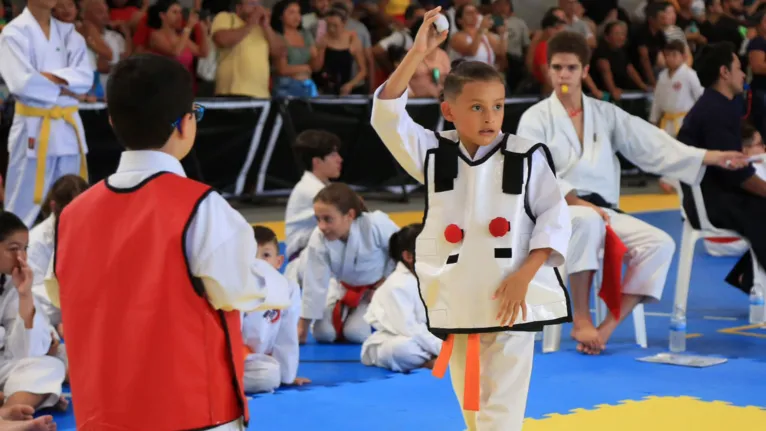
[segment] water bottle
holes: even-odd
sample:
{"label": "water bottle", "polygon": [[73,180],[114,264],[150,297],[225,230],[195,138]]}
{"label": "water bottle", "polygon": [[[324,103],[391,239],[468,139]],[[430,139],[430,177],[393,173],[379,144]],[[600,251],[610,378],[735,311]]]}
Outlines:
{"label": "water bottle", "polygon": [[671,317],[670,338],[670,352],[684,352],[686,349],[686,319],[684,310],[679,307],[675,311]]}
{"label": "water bottle", "polygon": [[752,287],[749,298],[750,307],[749,318],[749,324],[760,324],[766,322],[766,306],[764,302],[764,294],[762,288],[757,285]]}

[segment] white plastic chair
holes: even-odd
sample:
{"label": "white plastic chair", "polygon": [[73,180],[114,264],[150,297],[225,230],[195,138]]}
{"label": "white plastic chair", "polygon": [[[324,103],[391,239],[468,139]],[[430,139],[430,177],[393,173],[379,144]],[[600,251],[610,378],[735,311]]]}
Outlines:
{"label": "white plastic chair", "polygon": [[692,186],[684,184],[678,191],[682,204],[684,195],[684,189],[691,192],[692,201],[699,223],[699,229],[693,227],[686,212],[682,208],[683,218],[683,227],[677,274],[673,312],[679,309],[685,318],[688,301],[688,296],[696,242],[703,238],[741,238],[738,233],[730,230],[715,228],[708,219],[700,186]]}
{"label": "white plastic chair", "polygon": [[[595,274],[593,280],[594,287],[591,290],[593,294],[593,301],[595,305],[595,315],[594,324],[597,326],[606,318],[608,311],[606,304],[598,296],[601,287],[603,274],[600,268]],[[562,333],[562,325],[552,325],[550,326],[545,326],[543,332],[543,353],[550,353],[559,351]],[[643,348],[647,348],[647,335],[644,309],[643,304],[638,304],[634,309],[632,313],[635,331],[636,343]],[[560,267],[559,270],[563,277],[568,278],[565,267]],[[601,258],[603,262],[603,250],[601,250]]]}

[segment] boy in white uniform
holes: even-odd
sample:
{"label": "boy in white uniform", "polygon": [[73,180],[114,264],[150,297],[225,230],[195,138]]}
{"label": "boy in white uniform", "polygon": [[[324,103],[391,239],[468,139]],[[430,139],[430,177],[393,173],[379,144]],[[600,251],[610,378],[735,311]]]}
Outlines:
{"label": "boy in white uniform", "polygon": [[[272,392],[281,385],[300,385],[311,383],[309,379],[297,377],[299,360],[298,325],[301,307],[300,289],[294,281],[288,281],[290,307],[283,310],[272,310],[248,312],[243,314],[243,339],[246,346],[244,381],[245,391],[249,393]],[[257,258],[266,261],[277,270],[283,265],[284,256],[279,254],[276,234],[269,228],[262,226],[255,226],[253,230],[258,247]]]}
{"label": "boy in white uniform", "polygon": [[406,110],[408,83],[423,59],[447,38],[447,29],[437,34],[433,27],[441,8],[437,7],[426,14],[412,47],[390,78],[375,94],[371,123],[389,150],[408,173],[427,187],[426,216],[422,233],[417,237],[415,269],[426,310],[429,330],[445,340],[434,367],[434,375],[442,376],[449,361],[453,387],[463,409],[465,422],[470,430],[521,431],[532,366],[534,333],[547,324],[571,321],[568,296],[554,267],[563,265],[571,230],[567,205],[558,187],[545,145],[514,136],[501,134],[505,91],[503,77],[491,66],[478,62],[464,62],[454,67],[445,80],[442,114],[458,129],[440,135],[424,129],[410,118]]}
{"label": "boy in white uniform", "polygon": [[[620,153],[643,170],[663,174],[691,184],[698,183],[704,174],[703,165],[718,165],[731,169],[747,165],[747,158],[740,152],[707,151],[684,145],[644,120],[629,114],[612,104],[593,99],[582,94],[581,82],[588,73],[590,51],[584,38],[576,33],[562,32],[550,40],[548,46],[549,71],[555,90],[551,96],[528,109],[521,118],[517,134],[538,141],[545,140],[550,147],[562,191],[569,205],[572,216],[572,236],[567,263],[575,310],[573,336],[579,343],[578,350],[591,354],[600,354],[617,325],[642,301],[660,299],[675,247],[672,238],[665,232],[617,209],[620,192],[620,168],[616,153]],[[609,314],[597,330],[593,325],[589,310],[591,284],[594,272],[601,266],[599,252],[604,246],[607,222],[628,250],[625,259],[628,267],[623,280],[620,318]]]}
{"label": "boy in white uniform", "polygon": [[9,162],[6,183],[6,210],[14,212],[30,227],[34,224],[48,188],[58,178],[66,174],[78,174],[87,180],[86,154],[87,150],[83,125],[79,117],[77,95],[86,93],[93,84],[93,70],[89,61],[85,41],[72,25],[51,18],[51,12],[57,0],[30,0],[23,12],[6,26],[0,36],[0,74],[11,92],[17,99],[13,123],[9,137]]}

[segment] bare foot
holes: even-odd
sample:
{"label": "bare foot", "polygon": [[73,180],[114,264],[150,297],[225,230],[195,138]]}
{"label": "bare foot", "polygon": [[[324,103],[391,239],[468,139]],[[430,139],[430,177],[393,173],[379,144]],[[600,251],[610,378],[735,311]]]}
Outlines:
{"label": "bare foot", "polygon": [[17,421],[10,421],[0,420],[0,431],[55,431],[57,427],[51,415],[46,415],[33,420]]}
{"label": "bare foot", "polygon": [[605,349],[607,343],[616,328],[620,323],[609,315],[599,326],[597,330],[599,334],[600,339],[603,343],[602,350]]}
{"label": "bare foot", "polygon": [[0,419],[11,421],[32,420],[35,410],[32,406],[20,404],[14,404],[16,405],[6,406],[0,407]]}
{"label": "bare foot", "polygon": [[571,335],[578,343],[577,350],[582,353],[594,355],[600,353],[602,344],[603,344],[598,331],[589,320],[579,320],[574,323]]}

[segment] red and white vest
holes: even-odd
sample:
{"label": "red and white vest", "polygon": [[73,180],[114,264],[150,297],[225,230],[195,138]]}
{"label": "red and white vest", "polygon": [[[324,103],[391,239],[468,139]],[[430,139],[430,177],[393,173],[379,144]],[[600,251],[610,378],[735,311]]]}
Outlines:
{"label": "red and white vest", "polygon": [[212,428],[249,415],[243,389],[242,335],[239,311],[216,311],[207,300],[201,280],[192,276],[186,252],[186,232],[198,206],[211,190],[209,186],[169,173],[160,173],[129,189],[114,189],[102,180],[69,204],[58,220],[54,267],[60,290],[60,300],[70,367],[70,378],[78,430],[194,430]]}

